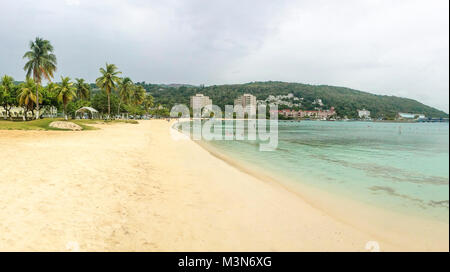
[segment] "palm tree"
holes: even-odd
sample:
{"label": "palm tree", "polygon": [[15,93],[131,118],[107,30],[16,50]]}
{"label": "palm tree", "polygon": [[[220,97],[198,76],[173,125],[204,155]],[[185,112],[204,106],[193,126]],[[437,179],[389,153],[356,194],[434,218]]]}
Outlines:
{"label": "palm tree", "polygon": [[53,53],[53,47],[48,40],[37,37],[34,42],[30,40],[30,51],[26,52],[23,57],[28,59],[28,62],[25,64],[24,69],[27,73],[27,78],[33,76],[34,81],[36,84],[36,107],[37,111],[36,118],[37,120],[39,117],[39,95],[38,93],[39,87],[42,81],[43,77],[50,81],[53,75],[56,70],[56,63],[57,65],[56,57]]}
{"label": "palm tree", "polygon": [[14,81],[12,77],[5,75],[1,78],[0,89],[0,106],[4,106],[2,107],[6,110],[5,120],[8,118],[11,107],[10,98],[13,92],[13,88],[15,88]]}
{"label": "palm tree", "polygon": [[7,75],[4,75],[0,80],[1,84],[0,85],[1,90],[4,91],[8,91],[13,87],[14,83],[14,79],[11,77]]}
{"label": "palm tree", "polygon": [[20,92],[18,96],[19,104],[20,105],[24,107],[24,119],[26,119],[28,111],[33,109],[35,104],[38,100],[37,95],[39,95],[39,92],[35,93],[34,92],[38,87],[34,80],[31,78],[27,78],[26,82],[23,83],[19,86]]}
{"label": "palm tree", "polygon": [[[59,85],[53,82],[49,82],[45,88],[45,90],[44,90],[47,94],[47,98],[48,96],[51,100],[51,109],[57,108],[58,100],[57,102],[58,89]],[[54,113],[52,109],[51,114],[52,112],[52,118],[54,117],[53,114]],[[56,112],[57,114],[57,111]]]}
{"label": "palm tree", "polygon": [[68,77],[61,77],[61,82],[57,88],[58,95],[57,96],[58,101],[63,104],[64,109],[63,113],[65,117],[66,121],[67,120],[66,109],[68,101],[69,102],[75,98],[76,96],[76,88],[74,87],[72,82],[70,82],[70,78]]}
{"label": "palm tree", "polygon": [[110,97],[112,90],[116,88],[116,84],[120,83],[120,78],[116,75],[121,74],[121,72],[116,70],[118,69],[114,64],[110,64],[106,63],[106,69],[102,68],[100,68],[100,73],[101,71],[102,76],[96,79],[96,83],[98,87],[102,89],[106,92],[108,100],[108,119],[111,111],[110,108]]}
{"label": "palm tree", "polygon": [[135,86],[137,87],[133,88],[132,99],[132,103],[135,105],[139,105],[143,103],[145,98],[146,92],[145,88],[142,86]]}
{"label": "palm tree", "polygon": [[118,87],[118,92],[119,98],[120,98],[118,107],[117,114],[120,114],[120,106],[122,102],[127,103],[129,102],[131,98],[134,85],[132,81],[129,77],[125,77],[119,82]]}
{"label": "palm tree", "polygon": [[148,94],[147,94],[143,103],[143,104],[146,114],[149,114],[150,109],[153,107],[154,103],[154,99],[152,95]]}
{"label": "palm tree", "polygon": [[89,99],[90,95],[90,88],[89,84],[85,83],[84,79],[79,78],[75,78],[76,82],[74,85],[76,89],[77,98],[85,100]]}
{"label": "palm tree", "polygon": [[57,90],[58,86],[59,85],[53,82],[49,82],[45,88],[46,88],[48,92],[53,93],[55,93]]}

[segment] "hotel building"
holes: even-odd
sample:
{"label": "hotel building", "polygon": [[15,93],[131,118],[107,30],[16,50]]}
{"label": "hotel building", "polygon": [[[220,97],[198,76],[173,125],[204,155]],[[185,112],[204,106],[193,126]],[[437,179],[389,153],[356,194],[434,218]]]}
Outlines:
{"label": "hotel building", "polygon": [[202,95],[204,94],[196,94],[195,96],[191,96],[190,101],[190,105],[192,109],[196,108],[200,109],[208,105],[212,105],[212,100],[207,96]]}
{"label": "hotel building", "polygon": [[257,102],[256,96],[254,96],[250,94],[245,94],[241,96],[234,100],[234,105],[240,105],[246,110],[252,107],[256,110]]}

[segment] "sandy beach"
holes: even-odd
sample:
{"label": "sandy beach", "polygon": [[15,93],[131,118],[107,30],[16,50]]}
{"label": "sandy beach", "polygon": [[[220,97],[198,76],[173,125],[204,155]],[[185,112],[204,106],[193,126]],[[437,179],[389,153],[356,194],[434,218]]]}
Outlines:
{"label": "sandy beach", "polygon": [[0,131],[0,140],[2,163],[0,170],[0,251],[7,251],[267,251],[365,251],[367,241],[378,241],[382,250],[405,250],[404,246],[392,244],[340,221],[309,204],[296,194],[275,183],[267,182],[240,171],[214,156],[192,141],[174,141],[170,136],[170,124],[165,121],[142,121],[137,125],[129,124],[101,125],[101,130],[72,132],[42,131]]}

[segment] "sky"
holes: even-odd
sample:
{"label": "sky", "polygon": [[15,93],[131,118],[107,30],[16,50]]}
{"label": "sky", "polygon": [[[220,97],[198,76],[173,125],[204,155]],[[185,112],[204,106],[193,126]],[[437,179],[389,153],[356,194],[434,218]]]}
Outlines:
{"label": "sky", "polygon": [[0,75],[7,74],[20,81],[25,78],[23,54],[28,50],[29,42],[38,36],[51,41],[58,60],[57,80],[62,76],[81,77],[92,83],[99,75],[99,70],[106,62],[116,64],[122,72],[136,82],[203,84],[208,85],[270,80],[343,86],[373,93],[407,97],[449,112],[449,1],[445,0],[277,0],[166,0],[162,1],[134,0],[0,0]]}

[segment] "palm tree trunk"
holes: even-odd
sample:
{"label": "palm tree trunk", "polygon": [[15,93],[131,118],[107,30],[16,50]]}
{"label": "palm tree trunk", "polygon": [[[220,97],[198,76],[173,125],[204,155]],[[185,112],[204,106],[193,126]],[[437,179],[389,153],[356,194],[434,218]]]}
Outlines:
{"label": "palm tree trunk", "polygon": [[110,117],[110,95],[108,92],[108,120]]}
{"label": "palm tree trunk", "polygon": [[36,111],[37,111],[36,115],[36,119],[39,119],[39,95],[38,90],[39,84],[36,84]]}
{"label": "palm tree trunk", "polygon": [[118,116],[120,113],[120,107],[122,100],[123,99],[120,99],[118,107],[117,114]]}

